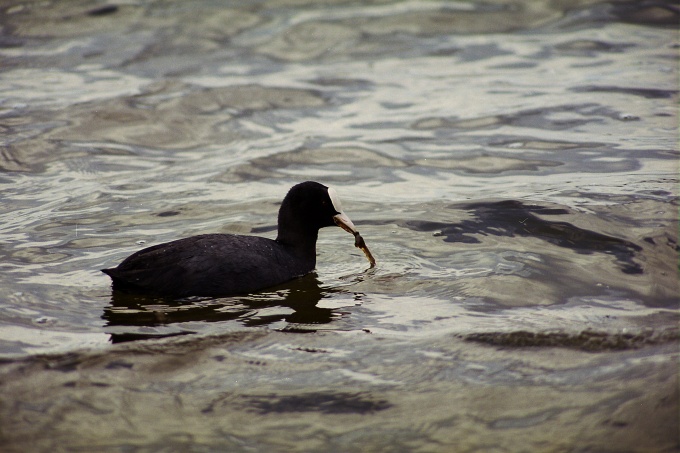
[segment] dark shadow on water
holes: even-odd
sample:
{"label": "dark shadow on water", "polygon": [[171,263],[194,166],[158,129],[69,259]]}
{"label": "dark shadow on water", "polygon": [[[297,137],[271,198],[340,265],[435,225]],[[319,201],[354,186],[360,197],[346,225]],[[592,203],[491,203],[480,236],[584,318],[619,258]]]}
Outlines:
{"label": "dark shadow on water", "polygon": [[299,392],[294,395],[281,395],[273,393],[242,395],[237,395],[230,393],[219,395],[200,411],[204,414],[211,414],[221,411],[225,407],[232,406],[239,407],[243,411],[265,414],[290,415],[305,413],[340,414],[353,414],[364,415],[371,414],[391,408],[393,404],[384,399],[377,399],[367,392],[354,392],[313,391],[309,392]]}
{"label": "dark shadow on water", "polygon": [[589,85],[587,86],[575,87],[570,90],[575,92],[614,93],[620,93],[634,96],[638,96],[649,99],[669,99],[677,96],[678,92],[677,90],[668,90],[644,88],[633,88],[613,86],[599,86]]}
{"label": "dark shadow on water", "polygon": [[273,394],[267,395],[249,395],[243,397],[246,403],[244,409],[262,414],[277,413],[275,414],[310,412],[318,412],[326,414],[370,414],[390,408],[392,404],[385,400],[374,400],[370,395],[361,393],[333,392],[314,392],[282,396]]}
{"label": "dark shadow on water", "polygon": [[[107,326],[132,326],[131,332],[111,333],[111,342],[116,343],[144,339],[159,338],[186,334],[192,332],[162,334],[154,333],[139,333],[134,331],[144,327],[168,326],[172,324],[192,322],[214,322],[235,321],[246,327],[266,326],[282,321],[289,323],[285,331],[314,332],[309,326],[327,324],[338,318],[342,314],[332,309],[316,307],[321,299],[343,290],[321,287],[316,275],[313,273],[306,276],[260,293],[242,296],[218,298],[187,298],[178,300],[126,293],[121,291],[113,291],[110,305],[104,309],[102,318],[107,321]],[[258,312],[277,306],[283,310],[273,309],[271,314],[262,314]],[[304,328],[296,329],[295,324],[304,325]],[[285,308],[293,309],[292,313]]]}
{"label": "dark shadow on water", "polygon": [[407,228],[418,231],[431,231],[442,237],[445,242],[474,244],[482,242],[481,236],[531,237],[545,241],[555,246],[570,249],[579,254],[587,254],[600,253],[613,255],[621,271],[627,274],[639,274],[643,272],[642,266],[633,259],[642,249],[639,245],[623,239],[581,228],[567,222],[545,219],[541,217],[572,214],[569,210],[561,208],[549,208],[538,205],[529,205],[513,200],[497,202],[479,202],[451,206],[452,209],[468,211],[473,218],[456,223],[449,223],[420,220],[409,220],[396,222]]}
{"label": "dark shadow on water", "polygon": [[577,333],[559,332],[531,332],[527,331],[474,333],[460,336],[467,341],[476,342],[501,347],[523,348],[532,347],[559,347],[594,352],[636,349],[646,346],[660,344],[677,342],[680,334],[677,329],[668,329],[664,330],[650,330],[633,333],[610,333],[585,330]]}

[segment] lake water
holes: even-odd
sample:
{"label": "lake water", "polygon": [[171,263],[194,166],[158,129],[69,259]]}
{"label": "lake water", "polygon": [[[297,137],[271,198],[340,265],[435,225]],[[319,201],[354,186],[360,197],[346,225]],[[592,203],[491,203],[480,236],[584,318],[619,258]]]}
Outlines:
{"label": "lake water", "polygon": [[[2,451],[302,451],[460,451],[677,451],[680,447],[678,374],[680,302],[678,267],[678,7],[674,2],[349,1],[132,1],[17,2],[0,6],[0,444]],[[292,184],[310,179],[334,186],[378,263],[372,270],[351,236],[334,227],[320,231],[316,273],[261,293],[240,297],[175,301],[112,295],[108,277],[100,272],[142,247],[199,233],[221,232],[275,236],[278,204]]]}

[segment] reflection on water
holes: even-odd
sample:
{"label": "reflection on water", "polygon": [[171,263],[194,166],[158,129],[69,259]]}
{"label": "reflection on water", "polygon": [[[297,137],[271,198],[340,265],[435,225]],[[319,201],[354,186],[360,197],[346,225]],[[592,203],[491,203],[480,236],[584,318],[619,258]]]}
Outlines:
{"label": "reflection on water", "polygon": [[[677,119],[678,7],[672,1],[381,1],[377,2],[256,0],[252,2],[178,1],[112,2],[48,1],[0,4],[0,377],[0,443],[10,451],[100,450],[189,451],[512,451],[516,445],[531,451],[677,451],[678,446],[678,166]],[[277,205],[291,185],[309,178],[334,185],[379,264],[372,270],[344,232],[331,228],[320,231],[316,274],[264,292],[237,298],[161,300],[110,292],[110,280],[98,271],[147,246],[201,233],[275,234]]]}
{"label": "reflection on water", "polygon": [[[342,311],[316,306],[322,299],[338,292],[346,292],[341,289],[323,288],[316,274],[310,274],[283,285],[278,289],[274,288],[268,291],[247,296],[222,298],[193,298],[173,300],[126,293],[121,291],[112,291],[111,305],[105,308],[102,317],[107,322],[105,330],[111,331],[111,341],[115,343],[137,339],[156,338],[191,333],[191,330],[171,331],[164,334],[162,327],[195,322],[206,322],[210,323],[236,320],[240,324],[246,327],[264,327],[283,323],[282,330],[289,332],[315,332],[315,326],[329,323],[343,315]],[[128,327],[119,333],[115,333],[121,325]],[[129,327],[140,327],[138,331],[132,331]]]}

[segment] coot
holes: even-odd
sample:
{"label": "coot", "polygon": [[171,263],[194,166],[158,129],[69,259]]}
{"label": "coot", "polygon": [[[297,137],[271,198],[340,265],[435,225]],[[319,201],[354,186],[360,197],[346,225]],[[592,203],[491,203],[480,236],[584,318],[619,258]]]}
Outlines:
{"label": "coot", "polygon": [[274,286],[309,273],[316,267],[316,244],[319,228],[336,225],[355,235],[355,245],[364,251],[372,267],[375,262],[352,222],[343,211],[335,190],[311,180],[292,187],[281,204],[278,216],[278,237],[274,240],[261,237],[227,234],[204,234],[149,247],[132,254],[116,267],[101,270],[112,278],[114,290],[177,298],[191,296],[224,296],[249,293]]}

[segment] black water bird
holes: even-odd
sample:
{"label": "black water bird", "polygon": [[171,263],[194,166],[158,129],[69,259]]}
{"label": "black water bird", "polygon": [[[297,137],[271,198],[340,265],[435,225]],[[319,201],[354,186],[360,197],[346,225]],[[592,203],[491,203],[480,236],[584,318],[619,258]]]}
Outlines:
{"label": "black water bird", "polygon": [[101,270],[112,278],[114,290],[176,298],[191,296],[225,296],[249,293],[277,285],[309,273],[316,267],[316,245],[319,228],[336,225],[355,235],[355,245],[363,250],[372,266],[376,264],[353,223],[343,211],[335,190],[316,182],[308,181],[293,186],[281,204],[278,216],[278,235],[276,240],[261,237],[229,234],[203,234],[153,246],[134,253],[116,267]]}

